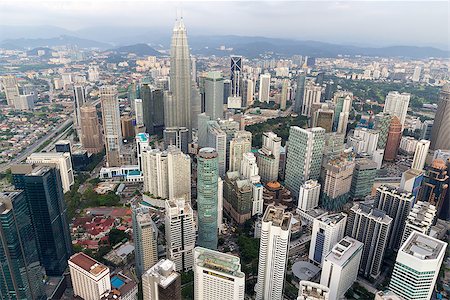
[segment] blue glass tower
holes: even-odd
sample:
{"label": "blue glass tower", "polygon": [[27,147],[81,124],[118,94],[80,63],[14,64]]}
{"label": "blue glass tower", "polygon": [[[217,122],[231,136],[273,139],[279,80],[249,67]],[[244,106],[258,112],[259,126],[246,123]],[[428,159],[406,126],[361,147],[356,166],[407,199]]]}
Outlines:
{"label": "blue glass tower", "polygon": [[1,266],[0,277],[0,299],[46,299],[43,286],[43,269],[40,263],[38,251],[30,214],[25,196],[22,191],[13,191],[15,192],[0,193],[0,262]]}

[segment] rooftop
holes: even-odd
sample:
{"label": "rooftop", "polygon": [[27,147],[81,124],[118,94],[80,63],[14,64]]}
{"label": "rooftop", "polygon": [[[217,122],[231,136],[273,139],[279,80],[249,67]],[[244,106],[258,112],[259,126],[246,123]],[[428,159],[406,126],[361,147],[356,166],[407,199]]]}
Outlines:
{"label": "rooftop", "polygon": [[197,257],[198,263],[201,267],[216,271],[232,276],[238,277],[240,278],[245,277],[245,274],[241,272],[240,258],[235,256],[204,248],[196,247],[194,251],[196,252],[195,256]]}
{"label": "rooftop", "polygon": [[348,216],[344,213],[335,213],[337,214],[326,215],[319,218],[319,221],[328,225],[332,226],[338,223],[342,220]]}
{"label": "rooftop", "polygon": [[175,263],[170,260],[166,259],[162,259],[148,270],[145,272],[143,276],[149,276],[153,277],[158,278],[159,285],[164,288],[166,288],[180,276],[180,274],[175,271],[176,267],[175,268]]}
{"label": "rooftop", "polygon": [[356,252],[361,251],[363,247],[363,243],[360,242],[350,237],[346,236],[337,243],[332,249],[330,253],[326,256],[325,260],[330,261],[334,264],[338,265],[343,266],[348,262],[348,260],[352,258]]}
{"label": "rooftop", "polygon": [[93,275],[96,276],[108,269],[107,267],[94,259],[85,254],[81,252],[74,254],[69,260],[69,261]]}
{"label": "rooftop", "polygon": [[422,260],[431,260],[435,259],[445,250],[447,243],[415,231],[411,233],[411,234],[399,251],[406,253]]}
{"label": "rooftop", "polygon": [[292,215],[289,213],[285,213],[283,208],[277,208],[271,205],[269,206],[268,206],[264,214],[263,218],[263,222],[272,222],[272,225],[280,227],[284,230],[288,230],[291,222]]}

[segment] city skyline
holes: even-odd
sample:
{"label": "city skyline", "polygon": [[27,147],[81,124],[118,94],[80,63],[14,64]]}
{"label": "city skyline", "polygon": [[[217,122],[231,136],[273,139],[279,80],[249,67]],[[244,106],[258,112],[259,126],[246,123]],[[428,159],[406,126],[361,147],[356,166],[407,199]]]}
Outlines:
{"label": "city skyline", "polygon": [[[144,37],[151,32],[164,37],[169,31],[177,17],[183,16],[191,36],[202,35],[223,35],[254,36],[274,38],[289,38],[295,40],[310,40],[357,46],[375,47],[400,45],[429,46],[450,50],[448,37],[449,3],[445,1],[344,1],[340,2],[322,1],[197,1],[132,1],[125,4],[121,1],[98,1],[91,3],[84,1],[64,1],[64,3],[52,1],[38,2],[26,1],[3,1],[0,5],[0,12],[2,39],[17,38],[35,38],[56,37],[63,34],[98,40],[104,42],[118,42],[126,36],[134,35]],[[133,18],[143,11],[152,14],[152,18]],[[233,11],[234,22],[227,22],[229,16],[224,11]],[[277,21],[266,27],[267,20],[276,19]],[[119,24],[115,23],[118,17],[123,21]],[[225,22],[228,26],[219,26]],[[122,14],[125,9],[128,13]],[[39,31],[50,31],[45,33]]]}

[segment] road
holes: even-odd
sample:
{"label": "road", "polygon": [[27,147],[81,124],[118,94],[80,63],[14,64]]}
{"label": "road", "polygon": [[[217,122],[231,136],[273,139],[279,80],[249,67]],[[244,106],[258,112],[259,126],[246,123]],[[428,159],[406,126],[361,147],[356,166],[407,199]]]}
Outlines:
{"label": "road", "polygon": [[42,145],[49,140],[53,138],[54,138],[55,133],[59,131],[65,127],[73,123],[73,122],[72,118],[70,118],[64,122],[57,127],[46,135],[42,137],[32,145],[30,146],[23,152],[9,162],[0,166],[0,173],[2,173],[9,169],[13,164],[21,162],[34,152]]}

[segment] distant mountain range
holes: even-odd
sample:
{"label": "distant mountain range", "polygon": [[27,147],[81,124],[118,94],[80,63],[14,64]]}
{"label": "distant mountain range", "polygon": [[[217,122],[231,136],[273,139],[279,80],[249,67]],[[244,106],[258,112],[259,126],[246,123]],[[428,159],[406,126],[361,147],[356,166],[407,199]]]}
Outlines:
{"label": "distant mountain range", "polygon": [[[0,25],[0,31],[4,40],[0,41],[0,48],[9,49],[31,49],[39,47],[51,47],[63,45],[69,45],[81,48],[97,48],[101,50],[111,50],[121,54],[134,53],[139,56],[154,55],[162,55],[157,50],[169,49],[170,43],[170,37],[171,31],[162,28],[150,30],[139,28],[91,28],[74,31],[70,31],[57,27],[44,26],[31,28],[26,26],[14,27]],[[319,57],[335,57],[339,55],[361,55],[366,56],[424,58],[431,57],[450,57],[450,50],[444,50],[433,47],[403,46],[377,47],[363,47],[314,41],[304,41],[289,39],[229,35],[221,36],[199,36],[189,34],[189,44],[193,54],[227,56],[231,54],[241,55],[251,58],[257,57],[261,54],[270,52],[281,57],[291,56],[297,54]],[[218,50],[222,45],[233,50],[229,51]]]}

